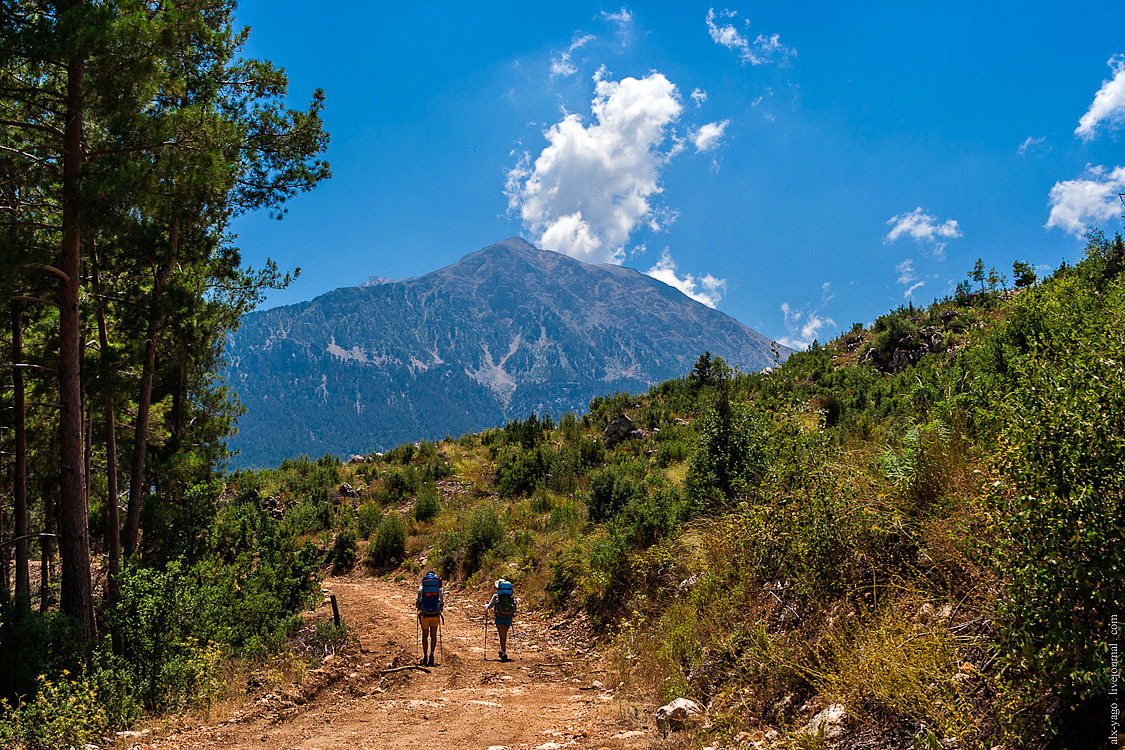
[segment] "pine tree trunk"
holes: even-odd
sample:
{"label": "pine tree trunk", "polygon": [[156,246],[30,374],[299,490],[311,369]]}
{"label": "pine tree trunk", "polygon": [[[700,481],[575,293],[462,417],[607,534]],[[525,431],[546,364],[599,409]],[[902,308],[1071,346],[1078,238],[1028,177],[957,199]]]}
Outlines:
{"label": "pine tree trunk", "polygon": [[[113,373],[113,364],[109,355],[108,331],[104,313],[104,305],[102,301],[97,252],[94,248],[92,258],[92,268],[102,365],[103,385],[105,392],[104,416],[107,486],[107,515],[106,544],[109,560],[107,579],[108,604],[112,608],[120,599],[120,564],[121,556],[116,437]],[[118,630],[114,629],[112,635],[113,650],[117,655],[123,653],[123,647]]]}
{"label": "pine tree trunk", "polygon": [[49,610],[51,603],[50,588],[55,545],[54,535],[57,527],[55,513],[55,503],[52,495],[46,493],[43,498],[44,525],[42,530],[48,535],[40,538],[41,561],[40,578],[40,612],[45,613]]}
{"label": "pine tree trunk", "polygon": [[[15,455],[13,485],[13,513],[15,545],[15,596],[22,606],[30,607],[29,550],[29,542],[27,538],[29,531],[27,497],[27,460],[25,391],[23,370],[19,365],[23,364],[22,331],[22,318],[18,303],[13,303],[11,308],[12,322],[12,360],[13,366]],[[5,589],[8,582],[5,577]]]}
{"label": "pine tree trunk", "polygon": [[123,545],[125,555],[130,556],[135,552],[139,536],[140,513],[144,497],[144,473],[156,351],[156,340],[162,325],[161,299],[163,286],[174,267],[179,241],[179,222],[174,218],[170,232],[171,254],[166,264],[159,272],[154,281],[151,316],[146,334],[145,347],[134,439],[134,449],[131,470],[129,499]]}
{"label": "pine tree trunk", "polygon": [[59,299],[59,387],[61,410],[59,430],[61,486],[58,526],[58,540],[61,564],[60,587],[60,607],[78,623],[80,642],[91,643],[96,636],[92,595],[88,521],[85,498],[81,374],[81,333],[79,308],[81,245],[79,178],[83,160],[83,113],[82,92],[84,65],[80,59],[68,63],[63,169],[61,270],[67,277],[61,284]]}

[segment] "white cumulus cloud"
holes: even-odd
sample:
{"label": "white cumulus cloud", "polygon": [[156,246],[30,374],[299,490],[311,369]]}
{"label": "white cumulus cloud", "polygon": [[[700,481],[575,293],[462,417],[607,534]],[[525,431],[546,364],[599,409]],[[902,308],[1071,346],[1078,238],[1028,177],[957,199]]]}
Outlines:
{"label": "white cumulus cloud", "polygon": [[696,87],[691,93],[690,96],[697,108],[702,106],[707,101],[708,97],[707,92]]}
{"label": "white cumulus cloud", "polygon": [[1122,212],[1118,195],[1125,191],[1125,167],[1118,166],[1111,171],[1102,166],[1087,166],[1085,173],[1080,178],[1058,182],[1053,186],[1049,194],[1050,213],[1045,228],[1058,228],[1080,237],[1088,227],[1110,220]]}
{"label": "white cumulus cloud", "polygon": [[1114,55],[1107,62],[1113,72],[1113,77],[1103,82],[1088,110],[1080,119],[1075,135],[1086,141],[1092,140],[1095,136],[1097,128],[1103,123],[1118,125],[1125,119],[1125,55]]}
{"label": "white cumulus cloud", "polygon": [[526,227],[537,236],[540,246],[592,263],[622,263],[626,244],[633,232],[642,225],[658,231],[675,216],[653,204],[661,192],[660,173],[669,158],[683,148],[670,131],[684,108],[675,84],[656,71],[642,78],[627,77],[620,81],[609,80],[602,69],[594,76],[595,94],[591,105],[592,121],[587,123],[579,114],[568,113],[544,133],[548,144],[533,162],[527,154],[508,174],[505,191],[511,211],[518,211]]}
{"label": "white cumulus cloud", "polygon": [[678,273],[677,266],[666,247],[655,265],[647,271],[648,275],[677,289],[687,296],[713,309],[721,299],[726,289],[726,280],[717,278],[710,274],[705,275],[697,280],[692,274],[688,273],[681,277]]}
{"label": "white cumulus cloud", "polygon": [[703,125],[689,134],[691,140],[695,147],[697,154],[715,149],[720,145],[725,130],[729,123],[729,119],[725,119],[721,121],[708,123]]}
{"label": "white cumulus cloud", "polygon": [[788,57],[797,55],[795,50],[781,43],[779,34],[765,35],[758,35],[752,42],[730,22],[715,22],[719,19],[733,20],[737,15],[736,11],[724,10],[717,14],[713,7],[707,12],[706,23],[709,34],[714,42],[737,53],[741,62],[757,66],[772,62],[779,59],[783,61]]}
{"label": "white cumulus cloud", "polygon": [[918,244],[929,248],[934,255],[939,258],[943,257],[945,248],[948,240],[963,236],[957,221],[952,219],[940,222],[920,206],[912,211],[894,216],[885,223],[893,226],[884,239],[885,245],[896,241],[905,235],[911,238]]}
{"label": "white cumulus cloud", "polygon": [[566,51],[559,53],[552,58],[550,66],[550,76],[553,78],[570,76],[576,73],[579,69],[572,63],[572,56],[575,51],[595,40],[595,36],[591,34],[587,34],[575,39],[570,45]]}
{"label": "white cumulus cloud", "polygon": [[783,302],[780,308],[784,316],[784,320],[788,335],[778,339],[778,343],[790,348],[800,350],[807,349],[813,340],[817,339],[820,332],[825,329],[835,327],[835,322],[832,318],[821,315],[818,311],[808,312],[793,309],[788,302]]}

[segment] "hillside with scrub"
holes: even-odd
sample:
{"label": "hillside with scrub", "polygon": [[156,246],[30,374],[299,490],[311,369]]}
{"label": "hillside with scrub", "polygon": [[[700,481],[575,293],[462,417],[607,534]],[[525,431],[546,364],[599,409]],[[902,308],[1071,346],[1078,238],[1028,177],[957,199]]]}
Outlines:
{"label": "hillside with scrub", "polygon": [[[773,371],[741,374],[705,353],[690,373],[638,395],[620,393],[594,399],[587,414],[537,415],[462,438],[410,444],[352,460],[293,458],[270,470],[238,472],[193,489],[184,505],[147,508],[143,552],[123,572],[123,598],[107,616],[126,645],[116,657],[107,646],[84,660],[59,648],[66,634],[50,619],[0,623],[6,647],[15,638],[44,654],[38,694],[0,717],[4,746],[38,747],[28,727],[54,722],[76,737],[124,728],[143,716],[193,715],[242,695],[242,677],[282,658],[313,670],[327,654],[361,651],[347,631],[299,612],[317,600],[317,575],[413,585],[426,569],[437,570],[457,596],[485,595],[497,577],[512,579],[528,610],[564,630],[579,626],[607,653],[616,697],[647,729],[650,746],[1006,748],[1109,747],[1110,632],[1125,591],[1125,242],[1091,234],[1085,259],[1038,282],[1027,272],[1015,290],[966,285],[927,308],[904,307],[790,358]],[[675,698],[693,699],[705,712],[683,731],[661,734],[650,721],[652,709]],[[85,729],[66,726],[64,702],[98,705]],[[17,672],[5,670],[9,698]],[[17,671],[34,684],[35,669]]]}

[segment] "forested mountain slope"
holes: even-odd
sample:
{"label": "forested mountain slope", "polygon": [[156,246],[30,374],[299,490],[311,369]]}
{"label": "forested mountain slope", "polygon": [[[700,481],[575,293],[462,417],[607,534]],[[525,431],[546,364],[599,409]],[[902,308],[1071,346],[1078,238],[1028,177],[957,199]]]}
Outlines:
{"label": "forested mountain slope", "polygon": [[[229,339],[227,380],[247,410],[230,445],[239,451],[235,466],[269,466],[294,453],[349,455],[389,447],[405,440],[434,439],[481,429],[533,412],[558,414],[582,408],[595,396],[620,390],[633,392],[686,371],[701,351],[709,350],[748,372],[776,363],[769,339],[653,278],[621,266],[585,264],[563,255],[537,249],[514,237],[468,255],[452,265],[418,278],[339,289],[309,302],[250,314]],[[782,359],[789,351],[778,346]]]}

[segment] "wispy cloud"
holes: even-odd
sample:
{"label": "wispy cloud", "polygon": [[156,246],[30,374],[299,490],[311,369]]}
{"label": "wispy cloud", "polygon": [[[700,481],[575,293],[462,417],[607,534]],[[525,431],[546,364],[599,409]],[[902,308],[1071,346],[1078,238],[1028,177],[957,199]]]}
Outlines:
{"label": "wispy cloud", "polygon": [[900,274],[897,280],[897,283],[906,287],[903,294],[904,299],[911,297],[915,291],[925,285],[925,282],[918,279],[915,269],[913,265],[913,260],[908,258],[897,265],[896,269]]}
{"label": "wispy cloud", "polygon": [[691,93],[690,96],[697,108],[701,107],[707,101],[708,97],[707,92],[696,87]]}
{"label": "wispy cloud", "polygon": [[603,68],[594,76],[595,94],[591,104],[592,122],[587,124],[579,114],[568,113],[544,133],[548,143],[533,162],[527,153],[509,173],[505,190],[511,210],[518,212],[526,227],[537,235],[540,246],[589,262],[622,263],[625,246],[634,231],[643,225],[658,231],[674,218],[674,213],[660,208],[655,202],[662,191],[659,175],[670,157],[683,148],[670,131],[684,109],[676,86],[658,71],[641,78],[628,77],[616,82],[607,78]]}
{"label": "wispy cloud", "polygon": [[724,132],[730,121],[728,118],[721,121],[708,123],[690,132],[689,137],[695,148],[697,153],[707,152],[718,148],[721,143]]}
{"label": "wispy cloud", "polygon": [[1045,146],[1047,136],[1037,137],[1028,136],[1017,148],[1017,152],[1021,157],[1029,154],[1044,153],[1050,150],[1050,147]]}
{"label": "wispy cloud", "polygon": [[690,272],[680,277],[676,264],[666,247],[656,264],[646,272],[650,276],[677,289],[687,296],[713,309],[721,299],[726,290],[726,280],[717,278],[710,274],[706,274],[697,280]]}
{"label": "wispy cloud", "polygon": [[942,258],[948,240],[963,236],[957,221],[952,219],[941,222],[921,207],[918,207],[912,211],[894,216],[885,223],[893,226],[884,239],[884,244],[893,243],[905,235],[911,238],[920,246],[929,249],[935,257]]}
{"label": "wispy cloud", "polygon": [[1125,167],[1118,166],[1109,171],[1103,166],[1088,166],[1083,175],[1076,179],[1058,182],[1051,189],[1048,202],[1051,208],[1045,228],[1057,228],[1077,236],[1083,235],[1087,228],[1107,221],[1122,213],[1118,195],[1125,191]]}
{"label": "wispy cloud", "polygon": [[832,318],[821,315],[818,309],[811,312],[795,309],[787,302],[783,302],[780,307],[784,317],[784,322],[788,335],[779,338],[778,343],[790,348],[800,350],[807,349],[812,342],[817,339],[821,331],[835,327],[836,323]]}
{"label": "wispy cloud", "polygon": [[1103,82],[1088,110],[1080,119],[1074,134],[1087,142],[1093,139],[1099,126],[1103,124],[1114,126],[1120,125],[1125,118],[1125,55],[1114,55],[1107,62],[1113,72],[1113,77]]}
{"label": "wispy cloud", "polygon": [[572,62],[572,54],[597,38],[591,34],[586,34],[575,38],[566,51],[557,53],[551,60],[550,67],[550,78],[567,77],[576,74],[578,69]]}
{"label": "wispy cloud", "polygon": [[[757,66],[777,61],[782,62],[797,54],[795,50],[781,43],[779,34],[759,35],[752,41],[744,35],[730,22],[737,17],[737,11],[725,10],[718,13],[712,8],[707,12],[706,23],[709,34],[714,42],[737,53],[741,62]],[[744,23],[749,26],[749,20]]]}
{"label": "wispy cloud", "polygon": [[601,16],[609,22],[618,23],[631,23],[634,19],[634,14],[623,6],[619,11],[615,12],[601,11]]}

